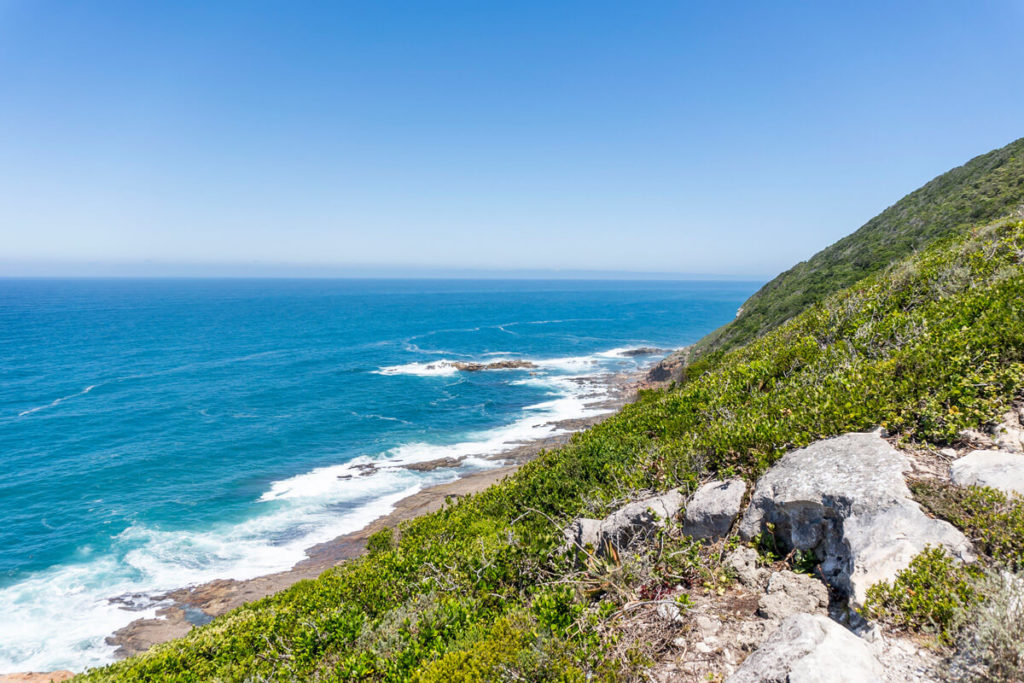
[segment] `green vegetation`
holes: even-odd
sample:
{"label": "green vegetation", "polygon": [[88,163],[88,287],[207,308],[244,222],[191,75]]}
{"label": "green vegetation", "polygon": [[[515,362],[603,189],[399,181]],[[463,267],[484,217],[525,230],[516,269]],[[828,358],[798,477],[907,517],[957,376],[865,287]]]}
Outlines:
{"label": "green vegetation", "polygon": [[747,301],[737,319],[709,336],[698,345],[698,352],[735,348],[774,328],[830,295],[855,283],[968,224],[976,224],[1008,215],[1024,205],[1024,142],[1024,138],[981,156],[936,178],[887,209],[855,232],[773,279]]}
{"label": "green vegetation", "polygon": [[929,482],[917,482],[911,486],[915,497],[936,516],[946,519],[959,528],[972,540],[976,549],[987,557],[993,564],[1016,571],[1024,570],[1024,500],[1017,496],[1010,496],[997,490],[985,487],[960,488],[955,486]]}
{"label": "green vegetation", "polygon": [[1020,598],[1023,578],[1011,572],[1021,570],[1024,554],[1024,498],[1008,495],[987,487],[961,488],[943,483],[920,481],[911,485],[916,498],[931,512],[961,528],[982,555],[980,562],[964,566],[940,548],[930,548],[914,558],[907,569],[899,573],[894,581],[881,583],[869,589],[864,611],[870,617],[902,630],[932,634],[937,645],[949,654],[953,680],[992,681],[1020,681],[1024,675],[1024,644],[1020,636],[1024,623],[1024,605]]}
{"label": "green vegetation", "polygon": [[370,554],[274,596],[243,606],[180,639],[131,659],[86,674],[85,680],[551,680],[637,680],[664,642],[631,628],[640,605],[659,602],[668,586],[681,586],[689,593],[718,590],[725,576],[716,563],[722,548],[696,545],[671,528],[646,551],[627,558],[566,557],[554,552],[561,542],[560,527],[576,516],[603,516],[626,496],[683,485],[692,487],[709,474],[727,472],[753,478],[788,450],[824,437],[881,424],[911,440],[948,444],[961,429],[995,420],[1024,385],[1024,223],[1007,220],[950,234],[919,254],[811,307],[790,322],[732,353],[720,351],[700,357],[670,391],[647,391],[616,416],[527,465],[505,483],[403,525],[397,534],[375,535]]}
{"label": "green vegetation", "polygon": [[985,574],[980,567],[962,564],[941,548],[928,548],[912,560],[908,568],[900,572],[892,582],[883,582],[870,588],[864,610],[871,618],[886,622],[893,626],[909,631],[931,633],[941,645],[953,645],[965,621],[968,611],[979,599],[978,583]]}

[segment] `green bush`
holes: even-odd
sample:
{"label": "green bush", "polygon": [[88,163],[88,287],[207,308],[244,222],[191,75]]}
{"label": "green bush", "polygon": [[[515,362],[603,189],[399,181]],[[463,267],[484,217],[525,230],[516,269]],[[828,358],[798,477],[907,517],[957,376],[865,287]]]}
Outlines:
{"label": "green bush", "polygon": [[980,567],[962,564],[941,548],[927,548],[912,560],[907,569],[900,571],[892,582],[882,582],[869,588],[864,608],[864,614],[900,629],[911,631],[921,631],[932,634],[940,644],[949,645],[954,642],[971,609],[979,602],[978,582],[984,574]]}
{"label": "green bush", "polygon": [[959,528],[971,539],[977,549],[997,564],[1018,571],[1024,568],[1024,497],[1008,495],[995,489],[984,487],[973,487],[964,488],[933,482],[915,482],[910,487],[919,501],[935,514],[946,519]]}

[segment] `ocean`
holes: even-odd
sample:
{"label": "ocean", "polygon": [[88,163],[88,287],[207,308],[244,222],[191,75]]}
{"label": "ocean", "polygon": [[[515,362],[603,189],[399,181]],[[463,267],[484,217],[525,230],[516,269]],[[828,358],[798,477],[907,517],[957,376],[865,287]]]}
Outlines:
{"label": "ocean", "polygon": [[[758,284],[747,282],[468,280],[6,280],[0,283],[0,672],[85,668],[113,661],[113,649],[104,638],[136,618],[154,615],[159,592],[220,577],[242,579],[291,568],[307,547],[363,527],[404,496],[497,463],[488,457],[522,441],[550,435],[552,421],[594,414],[600,397],[573,378],[636,370],[659,359],[657,354],[631,356],[629,348],[686,346],[730,319]],[[529,360],[534,368],[463,372],[450,363]],[[460,467],[415,472],[401,465],[462,456]],[[128,594],[137,612],[109,601]]]}

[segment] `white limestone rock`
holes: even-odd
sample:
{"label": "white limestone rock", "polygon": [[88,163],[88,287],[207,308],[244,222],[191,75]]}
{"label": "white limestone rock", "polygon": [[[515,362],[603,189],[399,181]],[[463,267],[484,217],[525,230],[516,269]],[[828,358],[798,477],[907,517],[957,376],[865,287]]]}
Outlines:
{"label": "white limestone rock", "polygon": [[883,669],[867,644],[851,632],[822,615],[798,614],[787,618],[740,667],[726,679],[726,683],[865,683],[883,680]]}
{"label": "white limestone rock", "polygon": [[683,528],[683,533],[696,539],[712,540],[726,536],[739,514],[742,502],[747,489],[746,483],[741,478],[734,478],[729,480],[708,482],[697,489],[686,507]]}
{"label": "white limestone rock", "polygon": [[776,542],[785,549],[813,550],[820,560],[824,579],[856,604],[862,604],[868,587],[878,582],[891,579],[928,545],[945,547],[958,558],[973,561],[969,541],[947,522],[927,517],[913,499],[902,475],[910,466],[905,456],[884,441],[878,433],[853,433],[815,443],[808,447],[788,453],[758,481],[749,506],[740,525],[740,535],[748,539],[774,525]]}
{"label": "white limestone rock", "polygon": [[988,486],[1010,494],[1024,495],[1024,455],[1002,451],[975,450],[965,456],[954,461],[951,466],[951,481],[958,486]]}
{"label": "white limestone rock", "polygon": [[639,540],[652,536],[658,528],[663,528],[668,520],[674,519],[682,508],[685,498],[677,488],[664,494],[628,504],[601,520],[582,518],[576,520],[562,532],[565,539],[564,551],[576,548],[584,549],[589,545],[594,551],[601,551],[606,543],[611,543],[616,549],[626,549]]}
{"label": "white limestone rock", "polygon": [[750,589],[760,590],[763,586],[769,571],[757,566],[758,556],[757,552],[749,547],[744,546],[731,551],[723,560],[723,565],[732,570],[741,584]]}

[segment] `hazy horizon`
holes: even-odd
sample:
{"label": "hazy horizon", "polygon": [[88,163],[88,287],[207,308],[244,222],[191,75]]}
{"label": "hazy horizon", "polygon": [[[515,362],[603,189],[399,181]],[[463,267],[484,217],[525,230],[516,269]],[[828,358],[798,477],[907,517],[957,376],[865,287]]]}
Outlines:
{"label": "hazy horizon", "polygon": [[111,275],[152,270],[213,275],[363,271],[518,271],[669,274],[673,277],[767,279],[836,241],[933,177],[1022,135],[1024,5],[1009,1],[901,6],[879,1],[837,6],[747,2],[725,7],[658,2],[640,5],[603,2],[485,4],[457,1],[412,4],[140,3],[111,0],[77,4],[0,0],[0,275]]}

